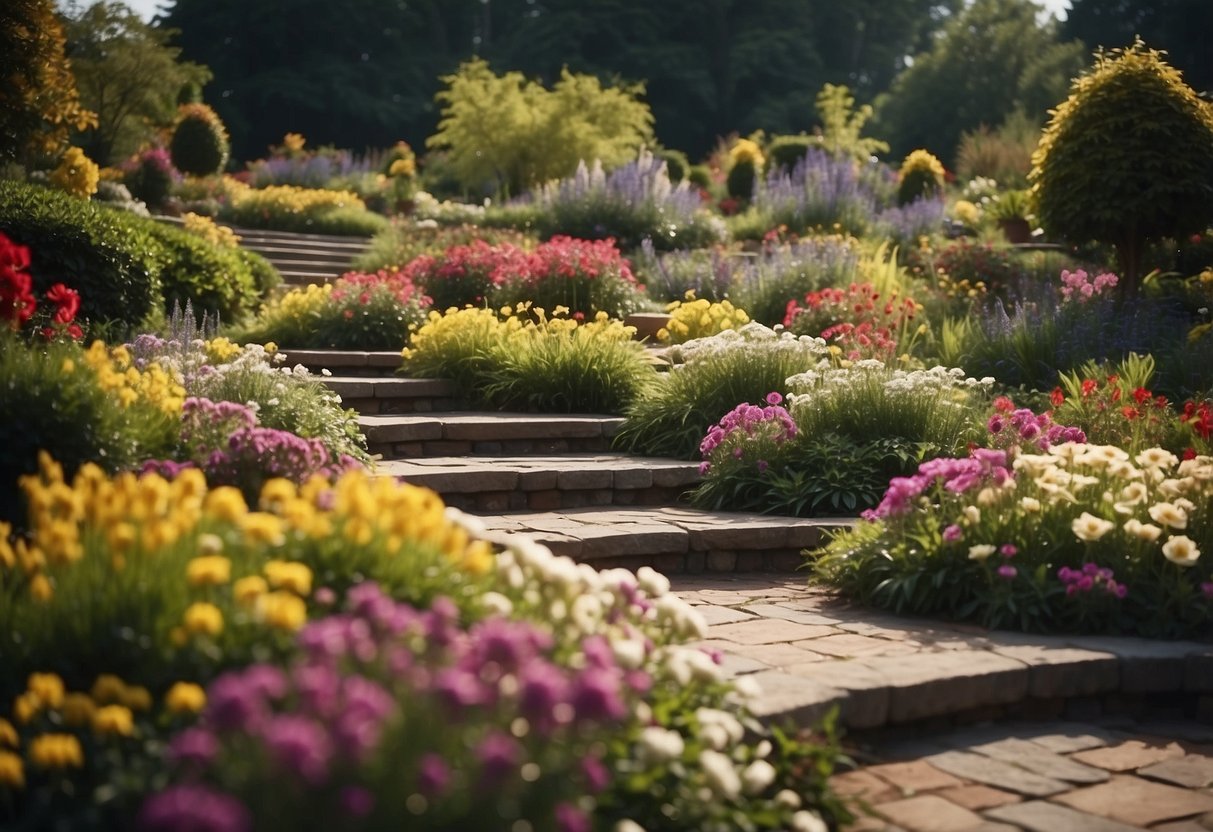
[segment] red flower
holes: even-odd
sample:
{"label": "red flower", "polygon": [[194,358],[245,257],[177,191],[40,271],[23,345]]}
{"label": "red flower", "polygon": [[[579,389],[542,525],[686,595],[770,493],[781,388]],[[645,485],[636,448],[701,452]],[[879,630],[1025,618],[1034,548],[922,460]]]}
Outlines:
{"label": "red flower", "polygon": [[1014,410],[1014,403],[1009,397],[1003,396],[997,396],[992,403],[994,408],[997,412],[1006,413],[1010,412]]}
{"label": "red flower", "polygon": [[46,294],[46,298],[57,306],[53,319],[54,323],[69,324],[74,320],[80,306],[80,296],[76,291],[61,283],[55,283]]}
{"label": "red flower", "polygon": [[1142,404],[1148,401],[1152,398],[1151,392],[1143,387],[1138,387],[1133,392],[1133,398],[1138,404]]}
{"label": "red flower", "polygon": [[1126,406],[1121,408],[1121,411],[1125,419],[1130,421],[1136,419],[1139,415],[1137,410],[1131,406]]}
{"label": "red flower", "polygon": [[1094,379],[1087,379],[1082,382],[1081,391],[1083,397],[1088,397],[1096,391],[1098,384]]}
{"label": "red flower", "polygon": [[1050,395],[1051,404],[1056,407],[1062,405],[1065,400],[1064,394],[1060,387],[1055,387]]}
{"label": "red flower", "polygon": [[14,243],[4,234],[0,233],[0,320],[8,320],[15,330],[31,318],[36,307],[36,300],[32,292],[32,281],[27,271],[30,261],[29,248]]}

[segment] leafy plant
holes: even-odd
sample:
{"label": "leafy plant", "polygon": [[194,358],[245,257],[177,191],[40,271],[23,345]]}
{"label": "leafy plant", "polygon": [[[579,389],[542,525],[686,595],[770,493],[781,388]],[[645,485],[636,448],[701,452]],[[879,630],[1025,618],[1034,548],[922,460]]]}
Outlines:
{"label": "leafy plant", "polygon": [[1034,156],[1029,178],[1045,231],[1076,243],[1097,241],[1114,244],[1119,258],[1123,293],[1135,294],[1142,278],[1141,261],[1147,240],[1202,231],[1213,218],[1213,194],[1203,184],[1213,179],[1213,112],[1163,59],[1139,40],[1131,47],[1096,53],[1096,66],[1073,82],[1070,96],[1054,112]]}
{"label": "leafy plant", "polygon": [[179,109],[169,146],[170,153],[174,166],[183,173],[195,176],[206,176],[221,173],[226,165],[230,150],[228,135],[222,122],[214,111],[204,103],[184,104]]}

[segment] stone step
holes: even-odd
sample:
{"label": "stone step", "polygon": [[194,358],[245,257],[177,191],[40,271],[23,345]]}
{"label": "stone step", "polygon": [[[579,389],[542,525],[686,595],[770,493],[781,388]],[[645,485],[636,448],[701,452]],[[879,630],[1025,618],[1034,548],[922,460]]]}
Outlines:
{"label": "stone step", "polygon": [[804,565],[802,550],[822,544],[825,533],[854,522],[843,518],[804,519],[745,513],[711,512],[669,506],[656,508],[592,508],[482,516],[478,518],[492,535],[525,535],[549,547],[554,553],[599,566],[634,569],[648,565],[664,573],[793,571]]}
{"label": "stone step", "polygon": [[523,511],[549,511],[596,506],[666,506],[678,503],[683,494],[700,480],[697,463],[674,459],[630,457],[626,455],[602,453],[496,457],[435,457],[378,462],[376,472],[438,491],[448,505],[475,513],[497,513]]}
{"label": "stone step", "polygon": [[566,415],[533,413],[465,412],[433,415],[391,415],[365,414],[359,417],[359,425],[367,439],[370,452],[391,459],[444,456],[481,455],[513,455],[603,452],[610,450],[611,440],[624,421],[621,417],[577,414]]}
{"label": "stone step", "polygon": [[325,378],[326,385],[341,397],[344,405],[366,415],[406,414],[466,410],[458,386],[452,381],[445,379],[416,379],[412,378],[343,375]]}
{"label": "stone step", "polygon": [[336,271],[330,272],[323,272],[288,270],[278,269],[283,279],[283,284],[292,288],[299,287],[305,287],[312,284],[322,285],[333,282],[340,276],[340,272]]}
{"label": "stone step", "polygon": [[277,262],[290,261],[297,261],[321,263],[335,263],[342,264],[351,262],[357,252],[346,249],[333,249],[318,246],[273,244],[267,243],[244,247],[254,249],[259,253],[268,258]]}
{"label": "stone step", "polygon": [[291,349],[287,346],[281,346],[280,350],[284,355],[287,366],[302,364],[313,373],[322,373],[325,369],[336,375],[347,376],[390,376],[401,366],[402,358],[400,351],[368,351],[295,349]]}
{"label": "stone step", "polygon": [[306,259],[284,259],[277,257],[268,258],[280,271],[299,273],[313,273],[324,276],[343,274],[350,271],[348,258],[328,262],[320,260]]}
{"label": "stone step", "polygon": [[353,252],[359,252],[368,246],[370,238],[359,236],[346,236],[276,231],[229,226],[242,239],[242,243],[253,245],[262,243],[280,245],[313,245],[335,250],[347,250]]}

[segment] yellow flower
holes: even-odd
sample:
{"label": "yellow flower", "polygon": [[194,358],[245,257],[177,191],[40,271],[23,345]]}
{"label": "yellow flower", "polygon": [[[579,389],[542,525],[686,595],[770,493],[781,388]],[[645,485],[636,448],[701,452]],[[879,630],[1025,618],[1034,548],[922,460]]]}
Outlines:
{"label": "yellow flower", "polygon": [[262,487],[259,500],[259,506],[264,510],[277,510],[277,507],[296,499],[298,490],[294,482],[288,479],[279,477],[267,480]]}
{"label": "yellow flower", "polygon": [[268,586],[265,580],[259,576],[249,576],[236,581],[233,587],[233,597],[241,606],[250,607],[262,596],[268,592]]}
{"label": "yellow flower", "polygon": [[217,555],[210,555],[196,558],[189,561],[186,568],[186,575],[189,585],[195,587],[214,586],[226,584],[230,581],[231,563],[228,558]]}
{"label": "yellow flower", "polygon": [[258,602],[258,610],[262,619],[268,626],[278,629],[289,631],[295,631],[306,623],[307,617],[306,605],[302,599],[283,590],[264,595]]}
{"label": "yellow flower", "polygon": [[239,489],[232,486],[220,486],[209,491],[204,501],[204,509],[207,515],[216,519],[231,522],[235,522],[241,519],[248,511],[247,506]]}
{"label": "yellow flower", "polygon": [[152,698],[150,692],[146,687],[140,686],[125,686],[122,695],[120,703],[134,711],[145,711],[150,710],[152,703]]}
{"label": "yellow flower", "polygon": [[273,547],[282,546],[286,541],[282,519],[272,514],[264,512],[250,512],[243,517],[240,522],[241,530],[250,542],[266,544]]}
{"label": "yellow flower", "polygon": [[1115,526],[1112,522],[1094,516],[1084,511],[1080,516],[1072,521],[1071,528],[1078,539],[1087,542],[1093,542],[1098,540]]}
{"label": "yellow flower", "polygon": [[187,633],[214,636],[219,635],[223,629],[223,616],[219,608],[212,604],[204,602],[198,602],[188,606],[183,615],[183,625]]}
{"label": "yellow flower", "polygon": [[134,732],[133,715],[131,710],[121,705],[109,705],[97,709],[92,718],[92,727],[94,732],[103,736],[131,736]]}
{"label": "yellow flower", "polygon": [[68,193],[79,198],[86,199],[96,192],[100,176],[100,167],[87,157],[81,148],[73,146],[64,153],[59,165],[50,175],[50,180],[55,186]]}
{"label": "yellow flower", "polygon": [[18,755],[9,751],[0,751],[0,785],[13,789],[19,789],[25,786],[24,766],[22,758]]}
{"label": "yellow flower", "polygon": [[11,748],[15,748],[19,746],[19,737],[14,726],[8,720],[0,719],[0,746],[6,746]]}
{"label": "yellow flower", "polygon": [[35,673],[30,675],[27,684],[27,689],[30,694],[37,698],[42,707],[51,708],[57,708],[62,704],[65,693],[65,687],[63,681],[58,675],[51,673],[45,674]]}
{"label": "yellow flower", "polygon": [[52,598],[54,593],[52,585],[45,575],[37,574],[31,579],[29,589],[31,597],[37,601],[44,603],[49,602]]}
{"label": "yellow flower", "polygon": [[1185,536],[1173,536],[1162,546],[1162,551],[1166,559],[1183,568],[1194,566],[1201,554],[1194,541]]}
{"label": "yellow flower", "polygon": [[302,563],[277,560],[271,560],[265,564],[264,571],[270,586],[275,588],[288,590],[302,596],[310,594],[312,586],[313,576],[311,569]]}
{"label": "yellow flower", "polygon": [[40,700],[36,695],[27,692],[18,696],[14,701],[12,712],[15,719],[21,724],[27,724],[39,714],[42,708],[42,704]]}
{"label": "yellow flower", "polygon": [[97,677],[90,691],[93,699],[97,704],[108,704],[122,701],[126,690],[126,685],[120,678],[112,674],[102,674]]}
{"label": "yellow flower", "polygon": [[50,769],[79,768],[83,766],[83,752],[79,740],[72,734],[44,734],[32,740],[30,744],[29,757],[32,763],[41,768]]}
{"label": "yellow flower", "polygon": [[170,713],[177,714],[192,714],[200,712],[206,704],[206,696],[202,687],[196,684],[184,682],[178,682],[171,687],[165,697],[165,706]]}
{"label": "yellow flower", "polygon": [[60,710],[66,725],[75,727],[82,726],[90,722],[96,710],[96,706],[91,697],[83,693],[74,692],[66,695]]}

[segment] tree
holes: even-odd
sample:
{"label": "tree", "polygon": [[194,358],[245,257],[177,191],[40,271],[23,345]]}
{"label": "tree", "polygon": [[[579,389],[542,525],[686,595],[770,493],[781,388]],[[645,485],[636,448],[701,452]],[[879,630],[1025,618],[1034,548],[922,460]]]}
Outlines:
{"label": "tree", "polygon": [[0,5],[0,161],[21,161],[40,156],[53,155],[64,146],[72,129],[85,129],[95,122],[94,115],[81,105],[74,78],[65,55],[63,29],[55,14],[52,0],[5,0]]}
{"label": "tree", "polygon": [[977,0],[944,27],[942,35],[928,52],[915,57],[911,66],[895,80],[889,92],[878,101],[876,123],[872,131],[889,138],[894,156],[901,156],[916,148],[926,148],[944,160],[952,160],[962,133],[984,125],[995,127],[1018,108],[1034,118],[1043,118],[1046,110],[1064,98],[1068,81],[1083,67],[1085,51],[1080,43],[1060,43],[1055,20],[1040,21],[1041,8],[1031,0]]}
{"label": "tree", "polygon": [[1156,49],[1165,50],[1170,64],[1183,73],[1185,82],[1197,90],[1213,91],[1213,62],[1209,58],[1209,38],[1213,28],[1213,4],[1205,0],[1072,0],[1071,8],[1062,27],[1063,38],[1080,38],[1090,50],[1130,45],[1138,35]]}
{"label": "tree", "polygon": [[1114,244],[1120,263],[1123,292],[1132,293],[1139,285],[1143,248],[1149,240],[1204,230],[1213,219],[1213,108],[1202,102],[1158,52],[1137,41],[1132,47],[1097,53],[1095,68],[1074,81],[1069,98],[1056,109],[1034,156],[1029,178],[1043,228],[1074,242],[1096,241]]}
{"label": "tree", "polygon": [[449,163],[463,187],[478,190],[490,183],[499,193],[516,194],[530,186],[573,173],[579,161],[600,160],[607,168],[631,159],[639,148],[652,139],[652,116],[647,105],[639,100],[643,86],[603,87],[594,76],[575,75],[565,70],[551,91],[515,71],[497,77],[485,61],[477,59],[462,65],[456,73],[442,78],[447,87],[435,96],[443,106],[437,133],[426,141],[429,147],[449,151]]}
{"label": "tree", "polygon": [[179,62],[180,48],[168,45],[176,31],[147,25],[127,5],[102,0],[83,10],[74,5],[69,8],[66,22],[67,50],[83,104],[98,114],[96,128],[83,135],[79,141],[89,156],[105,166],[128,156],[153,137],[158,129],[169,126],[175,117],[177,97],[181,89],[188,85],[201,86],[211,79],[211,74],[205,67],[189,62]]}

